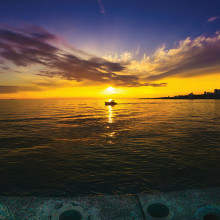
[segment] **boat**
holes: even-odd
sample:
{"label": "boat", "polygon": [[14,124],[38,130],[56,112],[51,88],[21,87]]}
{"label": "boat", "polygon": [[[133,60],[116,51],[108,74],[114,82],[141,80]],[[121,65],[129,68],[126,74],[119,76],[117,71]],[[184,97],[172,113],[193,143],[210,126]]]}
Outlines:
{"label": "boat", "polygon": [[113,100],[110,99],[108,102],[105,102],[105,105],[116,105],[117,103]]}

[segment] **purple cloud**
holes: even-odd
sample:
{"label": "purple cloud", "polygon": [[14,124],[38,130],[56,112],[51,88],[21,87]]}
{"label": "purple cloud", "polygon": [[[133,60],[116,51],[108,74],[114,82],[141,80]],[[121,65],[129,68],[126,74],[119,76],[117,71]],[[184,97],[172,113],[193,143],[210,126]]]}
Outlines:
{"label": "purple cloud", "polygon": [[164,78],[175,76],[183,77],[187,77],[203,75],[220,73],[220,33],[218,32],[213,36],[209,37],[201,36],[194,39],[187,38],[186,40],[180,42],[178,46],[175,48],[168,50],[164,48],[160,49],[158,53],[153,57],[149,61],[153,67],[148,73],[150,75],[144,79],[150,81],[155,81],[160,80]]}
{"label": "purple cloud", "polygon": [[[126,67],[129,63],[119,62],[111,62],[101,58],[89,55],[82,51],[73,48],[71,48],[70,52],[59,47],[59,38],[38,26],[32,26],[25,29],[20,29],[9,27],[0,27],[0,57],[4,66],[9,62],[17,66],[28,67],[32,65],[40,65],[44,69],[37,73],[42,77],[59,78],[81,82],[87,81],[91,84],[103,83],[112,84],[116,86],[160,86],[160,84],[141,83],[139,76],[132,74],[125,74]],[[86,54],[87,60],[85,57]]]}
{"label": "purple cloud", "polygon": [[104,6],[102,2],[102,0],[98,0],[99,5],[101,12],[101,14],[105,14],[105,10]]}
{"label": "purple cloud", "polygon": [[214,16],[216,17],[210,17],[208,20],[208,22],[212,22],[220,18],[219,16]]}

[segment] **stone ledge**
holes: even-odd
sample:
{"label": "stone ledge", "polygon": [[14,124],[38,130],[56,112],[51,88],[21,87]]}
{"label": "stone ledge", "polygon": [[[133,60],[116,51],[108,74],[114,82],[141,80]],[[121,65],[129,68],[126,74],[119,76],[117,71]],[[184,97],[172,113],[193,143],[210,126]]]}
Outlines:
{"label": "stone ledge", "polygon": [[151,193],[141,193],[137,195],[114,195],[94,196],[80,197],[62,198],[30,197],[26,198],[14,197],[0,197],[0,219],[5,220],[45,220],[49,219],[56,220],[63,220],[67,219],[80,220],[140,220],[144,219],[151,220],[159,219],[166,220],[207,220],[220,219],[220,188],[212,188],[210,189],[189,190],[174,192],[149,194]]}

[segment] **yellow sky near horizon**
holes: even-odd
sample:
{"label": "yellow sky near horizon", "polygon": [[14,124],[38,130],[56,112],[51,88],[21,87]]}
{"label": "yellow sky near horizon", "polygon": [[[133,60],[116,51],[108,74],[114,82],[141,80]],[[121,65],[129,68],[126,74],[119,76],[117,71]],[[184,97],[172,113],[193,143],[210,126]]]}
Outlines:
{"label": "yellow sky near horizon", "polygon": [[[19,91],[14,93],[0,94],[0,99],[29,99],[68,98],[100,98],[107,99],[112,98],[116,99],[123,98],[151,98],[166,96],[184,95],[188,94],[192,92],[195,94],[201,94],[205,91],[213,93],[214,89],[219,89],[220,75],[218,74],[213,74],[211,75],[197,76],[185,78],[166,78],[167,86],[163,87],[142,86],[140,87],[115,87],[109,84],[110,85],[85,86],[86,85],[79,86],[73,85],[67,84],[62,85],[63,81],[64,80],[60,80],[61,86],[48,88],[44,87],[41,91]],[[113,87],[113,90],[109,90],[108,87]]]}

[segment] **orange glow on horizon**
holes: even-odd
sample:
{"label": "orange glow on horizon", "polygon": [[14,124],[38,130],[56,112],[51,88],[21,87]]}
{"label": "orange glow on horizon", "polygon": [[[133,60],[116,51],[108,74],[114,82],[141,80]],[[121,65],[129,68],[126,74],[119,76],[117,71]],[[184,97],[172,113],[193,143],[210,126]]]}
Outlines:
{"label": "orange glow on horizon", "polygon": [[[167,83],[167,86],[163,87],[141,86],[143,87],[119,87],[115,88],[110,86],[106,87],[106,85],[91,85],[87,86],[78,84],[62,84],[56,87],[39,87],[39,90],[33,91],[17,91],[13,93],[4,93],[0,94],[0,99],[33,99],[68,98],[93,98],[114,99],[116,100],[120,98],[150,98],[167,96],[184,95],[188,94],[192,92],[195,94],[201,94],[205,91],[213,93],[214,89],[219,89],[220,74],[216,74],[211,76],[209,75],[197,77],[185,78],[168,78],[163,81]],[[19,83],[15,86],[23,85]]]}

